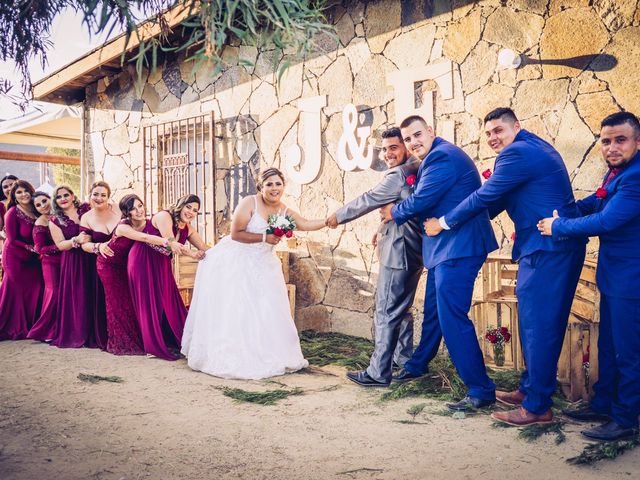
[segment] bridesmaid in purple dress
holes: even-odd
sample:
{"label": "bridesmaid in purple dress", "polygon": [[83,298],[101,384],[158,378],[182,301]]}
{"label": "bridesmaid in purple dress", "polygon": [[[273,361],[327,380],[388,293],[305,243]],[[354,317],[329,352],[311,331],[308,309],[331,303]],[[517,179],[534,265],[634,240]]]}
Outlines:
{"label": "bridesmaid in purple dress", "polygon": [[4,218],[8,208],[7,207],[9,200],[10,193],[13,185],[18,179],[15,175],[8,174],[0,180],[0,251],[2,251],[3,244],[5,239],[4,226]]}
{"label": "bridesmaid in purple dress", "polygon": [[14,185],[10,193],[9,208],[5,216],[6,242],[2,259],[4,271],[4,277],[0,289],[0,340],[17,340],[26,338],[28,331],[39,315],[42,290],[42,272],[40,262],[34,246],[32,232],[37,216],[33,203],[34,190],[30,183],[19,179]]}
{"label": "bridesmaid in purple dress", "polygon": [[[107,245],[121,217],[120,211],[110,202],[111,190],[109,184],[103,181],[97,181],[92,184],[89,190],[91,210],[82,217],[80,230],[86,233],[91,237],[91,241],[82,245],[82,249],[90,255],[99,256],[110,256],[114,254]],[[108,346],[107,319],[105,294],[102,282],[97,271],[97,262],[93,260],[94,274],[93,290],[87,292],[90,297],[90,302],[93,306],[92,317],[97,347],[106,350]]]}
{"label": "bridesmaid in purple dress", "polygon": [[60,253],[51,236],[49,225],[52,212],[51,197],[46,193],[37,190],[34,195],[34,207],[40,215],[36,221],[33,231],[33,236],[36,252],[40,255],[44,282],[44,291],[40,316],[28,333],[28,338],[43,341],[49,341],[54,338],[57,331],[57,318],[56,314],[60,269]]}
{"label": "bridesmaid in purple dress", "polygon": [[[187,311],[180,295],[172,272],[171,255],[165,248],[136,242],[130,252],[128,263],[129,282],[133,303],[141,330],[145,352],[163,359],[174,360],[179,357],[174,352],[179,351]],[[146,222],[143,232],[148,234],[161,236],[171,242],[177,242],[180,246],[171,243],[173,254],[185,254],[198,259],[204,258],[204,252],[208,248],[199,235],[190,224],[197,216],[201,200],[195,195],[187,195],[180,198],[170,210],[159,212]],[[195,251],[183,245],[187,240],[199,250]]]}
{"label": "bridesmaid in purple dress", "polygon": [[130,292],[127,271],[127,263],[129,252],[136,241],[158,246],[167,249],[173,244],[175,248],[180,249],[181,245],[176,242],[170,242],[160,236],[150,235],[142,232],[146,225],[146,213],[144,205],[138,196],[134,194],[129,194],[122,198],[119,205],[123,220],[119,222],[110,241],[106,245],[100,244],[96,249],[101,253],[106,252],[107,246],[114,255],[98,255],[97,260],[97,270],[104,287],[106,303],[108,339],[107,351],[116,355],[137,355],[145,353],[142,341],[140,330]]}
{"label": "bridesmaid in purple dress", "polygon": [[59,186],[53,192],[53,205],[54,215],[49,223],[49,227],[52,238],[61,253],[61,259],[57,308],[58,330],[51,344],[64,348],[95,347],[96,343],[93,328],[93,305],[87,292],[93,291],[95,279],[95,259],[81,250],[81,245],[90,241],[90,236],[80,230],[80,219],[90,208],[87,203],[80,204],[69,186]]}

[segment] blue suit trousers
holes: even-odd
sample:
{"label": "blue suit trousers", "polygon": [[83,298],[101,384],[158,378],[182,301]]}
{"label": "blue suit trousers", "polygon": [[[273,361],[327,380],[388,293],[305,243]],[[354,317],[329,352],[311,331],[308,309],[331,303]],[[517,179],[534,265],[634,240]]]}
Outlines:
{"label": "blue suit trousers", "polygon": [[571,251],[557,252],[537,251],[520,259],[517,279],[516,294],[518,301],[520,336],[526,367],[521,376],[520,391],[526,395],[523,404],[525,409],[534,414],[542,414],[552,406],[552,396],[556,390],[557,364],[562,347],[570,311],[585,255],[585,246]]}
{"label": "blue suit trousers", "polygon": [[594,387],[594,396],[590,404],[595,411],[610,415],[616,423],[626,428],[637,428],[640,411],[640,299],[613,297],[602,293],[600,305],[600,328],[598,344],[599,378]]}
{"label": "blue suit trousers", "polygon": [[429,270],[425,298],[425,318],[423,322],[421,340],[410,361],[405,364],[405,369],[414,374],[421,374],[428,371],[428,363],[437,352],[441,336],[443,336],[452,361],[458,373],[468,388],[468,395],[485,400],[495,400],[495,385],[487,376],[482,353],[479,346],[474,326],[468,316],[472,298],[474,283],[479,270],[486,259],[485,255],[481,256],[447,260]]}

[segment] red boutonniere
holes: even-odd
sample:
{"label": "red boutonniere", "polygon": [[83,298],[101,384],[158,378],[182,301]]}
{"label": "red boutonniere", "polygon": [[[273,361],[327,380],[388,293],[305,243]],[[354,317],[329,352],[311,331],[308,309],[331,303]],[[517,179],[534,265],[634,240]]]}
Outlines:
{"label": "red boutonniere", "polygon": [[409,186],[413,186],[416,182],[417,178],[416,175],[410,175],[406,177],[406,182]]}
{"label": "red boutonniere", "polygon": [[607,191],[605,188],[601,187],[599,187],[596,191],[596,197],[600,199],[603,199],[607,197]]}
{"label": "red boutonniere", "polygon": [[481,173],[482,177],[488,180],[491,176],[492,175],[492,171],[489,169],[486,170]]}

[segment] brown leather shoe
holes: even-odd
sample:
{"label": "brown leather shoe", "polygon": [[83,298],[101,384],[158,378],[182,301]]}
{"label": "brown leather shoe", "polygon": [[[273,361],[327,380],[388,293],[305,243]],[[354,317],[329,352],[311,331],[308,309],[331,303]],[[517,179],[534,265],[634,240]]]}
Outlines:
{"label": "brown leather shoe", "polygon": [[514,426],[518,426],[518,427],[536,424],[542,424],[551,423],[553,420],[553,414],[550,409],[544,413],[539,415],[530,412],[521,406],[520,408],[512,410],[500,412],[495,412],[490,416],[496,420]]}
{"label": "brown leather shoe", "polygon": [[501,403],[512,406],[520,406],[525,398],[525,394],[518,390],[509,392],[496,390],[496,400]]}

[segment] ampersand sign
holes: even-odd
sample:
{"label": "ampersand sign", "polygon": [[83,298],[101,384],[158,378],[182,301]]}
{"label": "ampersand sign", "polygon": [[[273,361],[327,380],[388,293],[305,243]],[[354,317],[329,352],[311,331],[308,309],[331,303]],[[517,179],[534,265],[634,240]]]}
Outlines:
{"label": "ampersand sign", "polygon": [[342,115],[343,125],[343,133],[338,142],[337,163],[344,171],[354,171],[356,168],[364,170],[370,167],[373,159],[373,146],[368,144],[368,139],[371,132],[371,127],[358,127],[358,113],[354,104],[349,104],[344,107]]}

